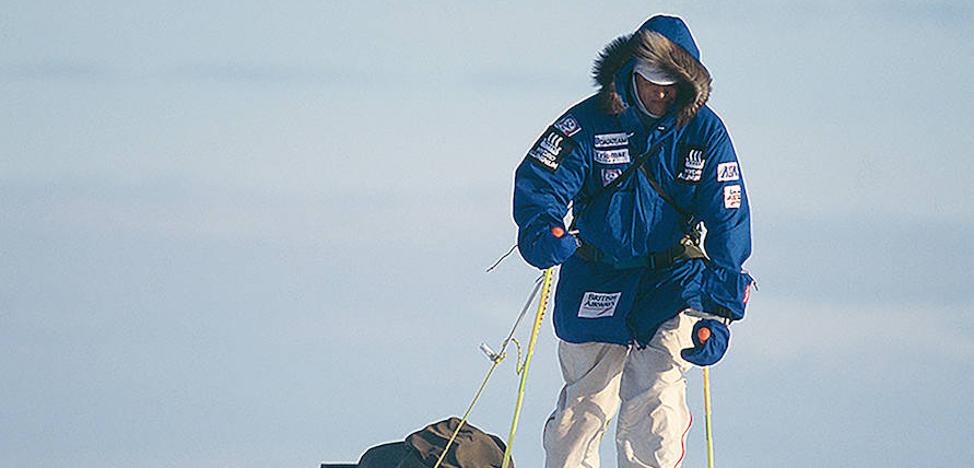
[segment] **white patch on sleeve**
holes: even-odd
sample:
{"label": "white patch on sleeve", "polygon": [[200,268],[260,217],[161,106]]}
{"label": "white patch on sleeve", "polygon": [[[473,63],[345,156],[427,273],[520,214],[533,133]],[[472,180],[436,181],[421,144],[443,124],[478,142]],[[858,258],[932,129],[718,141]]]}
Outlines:
{"label": "white patch on sleeve", "polygon": [[677,179],[686,183],[699,183],[701,179],[706,161],[704,150],[696,147],[689,147],[683,163],[683,170],[677,175]]}
{"label": "white patch on sleeve", "polygon": [[566,136],[570,137],[577,133],[582,129],[575,118],[569,115],[558,121],[554,126],[563,132],[564,132]]}
{"label": "white patch on sleeve", "polygon": [[725,208],[730,209],[735,208],[739,208],[741,205],[741,185],[732,185],[730,186],[725,186],[723,194],[724,204]]}
{"label": "white patch on sleeve", "polygon": [[[556,131],[549,130],[536,144],[529,152],[529,156],[533,158],[545,167],[551,171],[557,170],[562,160],[565,156],[574,146],[570,139],[567,139]],[[568,150],[564,151],[566,146],[568,146]]]}
{"label": "white patch on sleeve", "polygon": [[717,182],[735,181],[740,179],[739,167],[737,162],[729,162],[727,163],[720,163],[717,168]]}
{"label": "white patch on sleeve", "polygon": [[615,312],[622,292],[612,293],[586,292],[583,297],[581,303],[578,313],[578,318],[601,318],[612,317]]}

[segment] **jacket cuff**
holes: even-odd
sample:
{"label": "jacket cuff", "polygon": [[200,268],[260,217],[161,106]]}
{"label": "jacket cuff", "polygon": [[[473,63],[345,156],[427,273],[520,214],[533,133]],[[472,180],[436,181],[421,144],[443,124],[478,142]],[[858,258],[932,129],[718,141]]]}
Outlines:
{"label": "jacket cuff", "polygon": [[553,245],[550,242],[546,243],[543,238],[550,235],[550,228],[557,226],[564,228],[564,223],[552,217],[542,215],[533,220],[525,228],[518,230],[518,240],[517,247],[522,257],[526,262],[535,267],[544,270],[558,263],[554,257]]}
{"label": "jacket cuff", "polygon": [[734,320],[740,320],[744,318],[747,301],[750,287],[754,280],[747,272],[736,272],[709,264],[703,271],[701,287],[702,291],[701,304],[703,312]]}
{"label": "jacket cuff", "polygon": [[726,325],[730,325],[731,319],[724,316],[719,316],[695,309],[689,308],[684,311],[685,315],[696,318],[704,320],[714,320],[722,323]]}

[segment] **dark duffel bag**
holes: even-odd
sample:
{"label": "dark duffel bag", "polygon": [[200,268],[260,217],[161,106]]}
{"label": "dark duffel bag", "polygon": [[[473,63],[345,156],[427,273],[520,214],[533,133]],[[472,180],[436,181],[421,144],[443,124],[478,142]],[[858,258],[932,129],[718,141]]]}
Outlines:
{"label": "dark duffel bag", "polygon": [[[405,441],[379,445],[368,450],[359,461],[358,468],[433,468],[460,422],[459,418],[453,417],[433,424],[408,436]],[[506,444],[496,436],[488,434],[465,422],[445,457],[439,468],[501,468]],[[512,459],[510,467],[514,466]]]}

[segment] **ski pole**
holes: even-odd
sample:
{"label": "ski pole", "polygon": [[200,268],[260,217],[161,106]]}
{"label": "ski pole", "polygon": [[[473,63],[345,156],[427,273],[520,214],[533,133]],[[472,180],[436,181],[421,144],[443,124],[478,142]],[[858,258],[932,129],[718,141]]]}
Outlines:
{"label": "ski pole", "polygon": [[709,370],[709,366],[703,368],[704,391],[705,401],[706,438],[707,444],[707,450],[708,468],[714,468],[714,463],[713,442],[711,420],[711,404],[710,393]]}
{"label": "ski pole", "polygon": [[[707,452],[708,468],[714,468],[713,439],[712,435],[711,414],[710,377],[708,365],[703,368],[703,377],[705,418],[706,434]],[[697,331],[697,337],[701,344],[707,341],[711,337],[711,332],[709,328],[703,327]]]}
{"label": "ski pole", "polygon": [[543,278],[543,284],[534,323],[532,330],[524,363],[520,371],[520,381],[514,414],[505,450],[503,461],[502,468],[508,468],[510,464],[511,453],[524,396],[528,370],[536,343],[539,331],[547,305],[552,284],[552,280],[555,266],[545,270]]}

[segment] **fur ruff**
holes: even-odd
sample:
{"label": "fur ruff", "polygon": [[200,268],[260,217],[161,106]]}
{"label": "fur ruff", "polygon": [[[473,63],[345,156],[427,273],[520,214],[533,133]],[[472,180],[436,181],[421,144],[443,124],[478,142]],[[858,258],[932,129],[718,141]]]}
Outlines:
{"label": "fur ruff", "polygon": [[625,110],[626,106],[615,85],[615,74],[633,58],[637,58],[662,68],[679,78],[679,94],[676,103],[678,125],[684,125],[692,119],[706,103],[710,96],[712,79],[708,70],[685,50],[660,34],[652,31],[645,31],[636,34],[620,36],[608,44],[600,53],[593,64],[593,78],[599,89],[599,106],[601,111],[610,114],[619,114]]}

